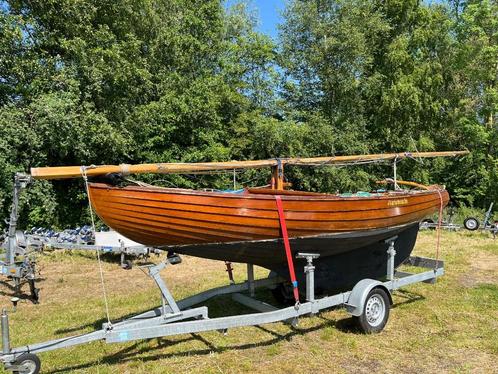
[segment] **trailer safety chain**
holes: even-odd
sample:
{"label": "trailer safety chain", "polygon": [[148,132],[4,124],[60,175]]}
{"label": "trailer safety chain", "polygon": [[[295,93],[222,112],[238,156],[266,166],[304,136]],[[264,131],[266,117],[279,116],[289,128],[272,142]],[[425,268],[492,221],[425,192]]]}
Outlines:
{"label": "trailer safety chain", "polygon": [[285,251],[292,285],[293,287],[293,293],[295,301],[295,308],[299,309],[300,304],[299,297],[298,284],[295,273],[292,255],[290,245],[285,218],[281,196],[275,194],[275,197],[279,218],[280,227],[284,244]]}
{"label": "trailer safety chain", "polygon": [[[107,325],[110,330],[112,328],[112,324],[110,320],[109,308],[108,301],[104,279],[102,263],[100,256],[100,251],[96,250],[99,268],[100,278],[105,307],[106,316],[108,324]],[[93,234],[95,238],[96,229],[95,224],[94,214],[89,191],[88,179],[86,170],[96,166],[85,167],[87,166],[81,166],[81,171],[85,186],[89,207],[91,219]]]}

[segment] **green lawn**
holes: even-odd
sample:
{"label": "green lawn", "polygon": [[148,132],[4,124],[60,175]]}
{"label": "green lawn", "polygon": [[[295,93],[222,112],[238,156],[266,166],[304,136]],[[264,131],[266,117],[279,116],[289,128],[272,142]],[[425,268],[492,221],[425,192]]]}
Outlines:
{"label": "green lawn", "polygon": [[[43,373],[164,373],[197,372],[207,373],[244,372],[278,373],[327,372],[394,372],[423,373],[427,372],[482,373],[498,372],[498,241],[486,235],[464,232],[455,233],[443,232],[441,256],[446,261],[446,274],[434,285],[416,284],[394,294],[395,303],[386,329],[378,335],[364,335],[355,331],[347,313],[341,309],[324,312],[314,318],[302,318],[297,329],[282,323],[229,330],[227,335],[212,332],[121,344],[106,344],[101,342],[40,354]],[[41,304],[33,305],[26,301],[20,302],[17,312],[10,314],[12,346],[17,346],[89,331],[99,328],[105,316],[97,263],[92,254],[54,252],[41,257]],[[106,260],[104,267],[111,317],[113,319],[152,308],[159,303],[159,295],[152,282],[136,267],[129,271],[121,270],[117,264]],[[185,257],[182,264],[166,269],[163,274],[174,295],[179,299],[215,286],[228,284],[224,263]],[[235,305],[227,298],[220,298],[209,303],[211,317],[247,311]],[[434,257],[436,237],[434,232],[422,232],[419,237],[414,254]],[[10,306],[10,290],[1,286],[1,306]],[[245,279],[245,265],[235,265],[235,274],[238,281]],[[257,268],[257,277],[266,277],[267,270]]]}

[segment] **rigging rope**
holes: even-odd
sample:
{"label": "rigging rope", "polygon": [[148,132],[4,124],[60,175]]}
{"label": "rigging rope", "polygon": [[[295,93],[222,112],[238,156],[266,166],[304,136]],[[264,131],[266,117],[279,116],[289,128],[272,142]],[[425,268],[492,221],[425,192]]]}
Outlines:
{"label": "rigging rope", "polygon": [[[286,164],[286,166],[314,166],[316,167],[325,166],[342,167],[352,165],[358,165],[371,164],[387,162],[389,159],[360,159],[351,161],[335,162],[329,160],[318,162],[299,162],[300,158],[296,158],[297,162],[295,163]],[[281,160],[285,160],[285,158],[281,158]]]}
{"label": "rigging rope", "polygon": [[443,199],[441,193],[442,192],[438,189],[439,198],[440,200],[440,204],[438,216],[437,232],[436,253],[436,260],[435,269],[437,269],[439,265],[439,261],[440,243],[441,227],[442,223],[443,203]]}
{"label": "rigging rope", "polygon": [[[104,280],[103,270],[100,255],[100,251],[96,250],[99,267],[101,286],[102,286],[102,290],[105,306],[106,317],[108,322],[109,327],[112,326],[110,319],[108,300]],[[95,238],[96,229],[94,215],[90,197],[88,181],[87,172],[86,174],[87,167],[82,165],[81,170],[82,175],[85,185],[86,192],[89,205],[91,220],[93,233]]]}

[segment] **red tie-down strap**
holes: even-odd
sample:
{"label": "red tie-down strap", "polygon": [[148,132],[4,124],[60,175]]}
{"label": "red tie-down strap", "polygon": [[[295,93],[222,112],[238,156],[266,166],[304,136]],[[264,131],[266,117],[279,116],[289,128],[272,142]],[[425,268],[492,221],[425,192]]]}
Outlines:
{"label": "red tie-down strap", "polygon": [[293,288],[293,292],[296,303],[299,303],[299,298],[298,283],[296,279],[293,261],[287,229],[281,197],[279,195],[275,195],[275,198],[279,217],[280,227],[284,244],[285,250],[291,281]]}

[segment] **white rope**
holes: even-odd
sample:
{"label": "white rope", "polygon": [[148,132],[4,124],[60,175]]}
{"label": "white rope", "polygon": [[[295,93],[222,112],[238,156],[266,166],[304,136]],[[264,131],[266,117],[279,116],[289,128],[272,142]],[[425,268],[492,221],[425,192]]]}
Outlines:
{"label": "white rope", "polygon": [[438,215],[437,229],[436,250],[436,263],[435,268],[436,270],[439,265],[440,243],[441,235],[442,218],[443,212],[443,198],[440,190],[438,189],[437,191],[439,196],[440,204]]}
{"label": "white rope", "polygon": [[[100,251],[96,250],[99,267],[100,277],[103,295],[105,306],[106,317],[108,322],[109,327],[112,326],[110,319],[109,309],[107,295],[105,286],[104,279],[102,264],[100,256]],[[95,221],[90,196],[88,183],[87,172],[86,174],[87,167],[83,166],[82,165],[81,170],[82,175],[85,183],[85,187],[89,205],[93,233],[95,239],[96,232]]]}

